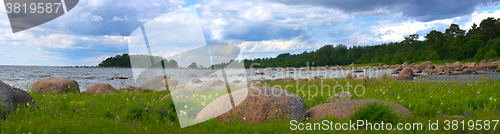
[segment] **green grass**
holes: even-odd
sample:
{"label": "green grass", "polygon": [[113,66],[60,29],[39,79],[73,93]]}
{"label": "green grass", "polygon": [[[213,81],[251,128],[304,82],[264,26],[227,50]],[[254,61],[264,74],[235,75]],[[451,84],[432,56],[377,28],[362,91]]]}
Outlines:
{"label": "green grass", "polygon": [[[229,124],[221,124],[213,119],[181,129],[178,118],[192,119],[197,115],[188,115],[181,117],[177,117],[176,110],[190,110],[199,111],[201,106],[189,107],[185,109],[175,109],[172,100],[158,101],[169,92],[120,92],[109,94],[78,94],[74,93],[53,95],[30,93],[39,105],[39,109],[23,109],[9,115],[6,120],[1,120],[1,133],[131,133],[260,133],[321,133],[325,132],[348,133],[486,133],[500,133],[500,122],[495,130],[483,131],[462,131],[443,130],[445,119],[452,120],[456,118],[446,117],[442,118],[443,114],[447,116],[454,115],[461,115],[465,117],[465,121],[472,120],[500,120],[500,80],[490,80],[486,77],[479,81],[467,83],[449,82],[423,82],[389,81],[370,80],[366,81],[344,80],[331,80],[303,82],[286,89],[306,100],[307,109],[320,104],[328,103],[327,98],[341,91],[340,86],[352,86],[361,85],[365,86],[364,94],[358,89],[356,93],[351,87],[349,91],[354,95],[351,99],[378,99],[397,103],[408,108],[414,116],[410,118],[391,117],[392,113],[383,107],[366,107],[349,118],[339,119],[334,117],[324,118],[335,123],[345,123],[355,119],[364,119],[377,121],[381,120],[404,123],[424,123],[422,131],[388,131],[362,130],[333,131],[316,130],[310,131],[300,130],[292,131],[290,122],[285,120],[271,120],[262,124],[249,124],[240,122]],[[434,122],[439,119],[439,131],[429,131],[427,124],[430,120]],[[296,82],[272,82],[269,86],[279,85],[283,87]],[[332,86],[339,85],[335,91],[329,90],[325,87],[321,90],[321,83]],[[320,123],[325,119],[315,120],[304,119],[301,123]],[[200,104],[201,100],[191,100],[187,99],[179,102]],[[216,97],[203,100],[206,105]],[[150,110],[144,109],[149,106]]]}

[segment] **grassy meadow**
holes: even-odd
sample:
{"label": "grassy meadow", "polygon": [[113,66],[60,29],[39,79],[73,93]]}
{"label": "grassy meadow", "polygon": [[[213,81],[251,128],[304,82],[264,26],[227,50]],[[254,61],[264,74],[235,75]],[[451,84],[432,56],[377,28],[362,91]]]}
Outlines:
{"label": "grassy meadow", "polygon": [[[463,116],[465,121],[472,120],[500,120],[500,80],[491,80],[487,78],[480,78],[480,81],[467,83],[451,82],[424,82],[402,81],[390,81],[371,79],[366,81],[346,80],[329,80],[300,82],[297,89],[297,82],[277,82],[265,83],[270,87],[278,85],[284,87],[293,83],[293,87],[283,88],[303,98],[306,102],[307,110],[317,105],[327,103],[328,98],[334,94],[341,91],[341,86],[346,90],[346,86],[352,86],[349,91],[354,95],[351,99],[378,99],[397,103],[409,109],[414,116],[410,118],[395,117],[391,111],[383,107],[374,107],[368,106],[359,110],[351,118],[339,119],[334,117],[324,118],[330,121],[343,123],[358,119],[402,123],[423,123],[423,130],[393,130],[389,131],[363,130],[315,130],[311,131],[299,130],[292,131],[290,121],[284,120],[271,120],[261,124],[249,124],[237,121],[230,124],[222,124],[213,119],[181,129],[177,118],[193,118],[197,115],[185,115],[185,117],[177,117],[173,99],[158,101],[170,92],[169,91],[157,92],[119,92],[108,94],[79,94],[75,93],[51,95],[31,93],[38,104],[39,109],[22,109],[8,115],[6,119],[1,121],[1,133],[145,133],[275,133],[321,133],[325,132],[346,133],[500,133],[500,125],[496,125],[496,130],[492,130],[495,126],[495,122],[491,122],[489,130],[472,131],[468,130],[444,130],[444,120],[452,120],[457,118],[447,116],[458,115]],[[430,131],[427,125],[430,119],[432,123],[439,119],[439,131]],[[203,101],[202,105],[190,110],[199,110],[220,95],[215,95]],[[304,118],[301,123],[319,123],[323,120],[311,120]],[[335,90],[325,88],[321,89],[321,85],[338,86]],[[355,91],[351,89],[361,84],[365,89],[359,88]],[[192,95],[210,96],[206,94],[196,94]],[[182,100],[191,101],[201,102],[200,100]]]}

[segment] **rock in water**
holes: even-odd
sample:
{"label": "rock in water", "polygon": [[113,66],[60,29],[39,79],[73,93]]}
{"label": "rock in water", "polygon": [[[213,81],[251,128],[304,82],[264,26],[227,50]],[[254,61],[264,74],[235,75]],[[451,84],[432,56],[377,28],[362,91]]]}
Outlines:
{"label": "rock in water", "polygon": [[395,79],[400,80],[413,80],[414,74],[412,70],[413,69],[411,69],[407,67],[405,67],[395,78]]}
{"label": "rock in water", "polygon": [[397,68],[393,69],[392,74],[398,74],[400,70],[401,71],[403,68],[401,67],[395,67]]}
{"label": "rock in water", "polygon": [[347,79],[353,79],[357,76],[356,75],[350,72],[346,73],[345,73],[342,78]]}
{"label": "rock in water", "polygon": [[423,63],[422,63],[417,66],[417,70],[424,70],[428,68],[432,68],[433,65],[431,61],[427,61]]}
{"label": "rock in water", "polygon": [[233,80],[232,82],[235,84],[237,84],[243,81],[237,80]]}
{"label": "rock in water", "polygon": [[[4,118],[6,114],[10,113],[13,109],[14,110],[27,107],[37,107],[37,105],[35,101],[29,93],[21,89],[17,88],[13,88],[10,86],[4,83],[0,80],[0,113],[1,117],[0,118]],[[17,106],[22,106],[20,107]]]}
{"label": "rock in water", "polygon": [[88,87],[86,90],[86,93],[110,93],[118,91],[109,84],[107,83],[97,83],[93,85]]}
{"label": "rock in water", "polygon": [[32,92],[43,93],[58,94],[62,93],[75,92],[80,92],[79,85],[75,80],[64,78],[43,78],[45,79],[40,79],[35,82],[32,87]]}
{"label": "rock in water", "polygon": [[196,75],[192,74],[191,73],[190,77],[198,77]]}
{"label": "rock in water", "polygon": [[229,95],[225,95],[218,98],[208,105],[202,110],[200,111],[194,121],[200,122],[209,119],[214,118],[218,119],[222,122],[230,122],[239,119],[243,122],[254,123],[262,123],[269,120],[277,119],[296,120],[300,120],[303,115],[306,108],[306,105],[304,100],[298,96],[285,90],[267,87],[253,87],[249,88],[245,88],[231,93],[233,97],[236,109],[232,109],[232,105],[229,100]]}
{"label": "rock in water", "polygon": [[170,86],[174,86],[174,87],[178,85],[178,80],[174,79],[166,79],[162,80],[162,83],[166,85],[168,84],[169,88]]}
{"label": "rock in water", "polygon": [[475,68],[467,68],[463,70],[462,73],[463,74],[474,74],[472,75],[478,74],[478,73]]}
{"label": "rock in water", "polygon": [[218,76],[214,73],[210,73],[212,74],[207,74],[206,77],[214,77]]}
{"label": "rock in water", "polygon": [[196,83],[203,82],[199,79],[194,79],[193,78],[192,83]]}
{"label": "rock in water", "polygon": [[156,78],[156,77],[152,79],[145,82],[138,87],[138,88],[146,90],[158,90],[163,87],[166,88],[165,82],[164,84],[163,81],[164,79],[161,77]]}
{"label": "rock in water", "polygon": [[114,77],[114,79],[129,79],[126,77]]}
{"label": "rock in water", "polygon": [[284,81],[293,81],[294,79],[292,77],[288,76],[282,79]]}
{"label": "rock in water", "polygon": [[200,87],[201,89],[205,89],[217,86],[221,86],[224,82],[222,80],[218,79],[213,79],[215,80],[211,80],[203,83]]}
{"label": "rock in water", "polygon": [[402,117],[411,117],[413,116],[409,110],[403,106],[400,105],[392,102],[380,100],[369,99],[366,99],[362,100],[352,100],[336,102],[323,104],[318,105],[311,108],[305,112],[305,117],[308,117],[313,120],[319,119],[327,117],[334,116],[338,118],[345,118],[350,116],[354,114],[356,109],[360,108],[367,105],[368,104],[382,104],[382,103],[389,106],[390,108],[396,112],[396,114]]}

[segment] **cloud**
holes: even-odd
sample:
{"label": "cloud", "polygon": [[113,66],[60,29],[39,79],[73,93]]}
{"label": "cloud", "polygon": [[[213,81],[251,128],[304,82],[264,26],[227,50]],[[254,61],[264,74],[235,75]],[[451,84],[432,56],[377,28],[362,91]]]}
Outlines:
{"label": "cloud", "polygon": [[493,4],[498,4],[498,1],[494,0],[477,0],[473,1],[465,0],[407,0],[403,1],[397,0],[379,0],[375,1],[371,0],[350,0],[346,1],[340,0],[336,1],[328,0],[313,1],[293,0],[273,0],[273,1],[289,5],[308,5],[325,7],[329,8],[338,9],[349,13],[368,12],[377,12],[377,10],[384,10],[388,12],[394,13],[401,12],[406,16],[416,19],[416,20],[425,22],[440,19],[445,19],[457,17],[470,14],[474,12],[478,8]]}
{"label": "cloud", "polygon": [[296,39],[288,40],[281,40],[261,41],[250,41],[242,42],[242,43],[238,45],[243,53],[248,53],[267,52],[281,52],[293,50],[310,48],[310,46],[308,46],[306,42],[299,40],[299,38],[294,38]]}
{"label": "cloud", "polygon": [[103,56],[99,56],[87,57],[86,58],[79,60],[82,62],[87,64],[85,65],[96,65],[101,62],[110,57],[112,56],[108,55],[101,55]]}
{"label": "cloud", "polygon": [[116,17],[114,17],[110,20],[107,21],[129,21],[128,17],[126,15],[122,18],[114,16]]}

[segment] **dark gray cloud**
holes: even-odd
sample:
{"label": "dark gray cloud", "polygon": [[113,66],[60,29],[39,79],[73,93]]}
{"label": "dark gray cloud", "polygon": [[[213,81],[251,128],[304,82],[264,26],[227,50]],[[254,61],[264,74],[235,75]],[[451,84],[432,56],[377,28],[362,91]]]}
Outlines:
{"label": "dark gray cloud", "polygon": [[321,6],[329,8],[341,9],[342,10],[349,13],[362,12],[367,12],[376,10],[381,9],[386,10],[392,12],[402,12],[406,16],[425,22],[439,19],[443,19],[456,17],[473,13],[478,6],[484,6],[494,4],[498,4],[500,0],[319,0],[315,1],[295,0],[272,0],[272,1],[289,5],[306,5]]}
{"label": "dark gray cloud", "polygon": [[128,0],[105,0],[96,2],[88,1],[82,1],[71,11],[50,23],[46,23],[42,28],[48,29],[68,32],[86,35],[118,35],[127,36],[134,30],[144,23],[150,20],[178,9],[178,3],[168,1],[146,0],[142,1]]}

